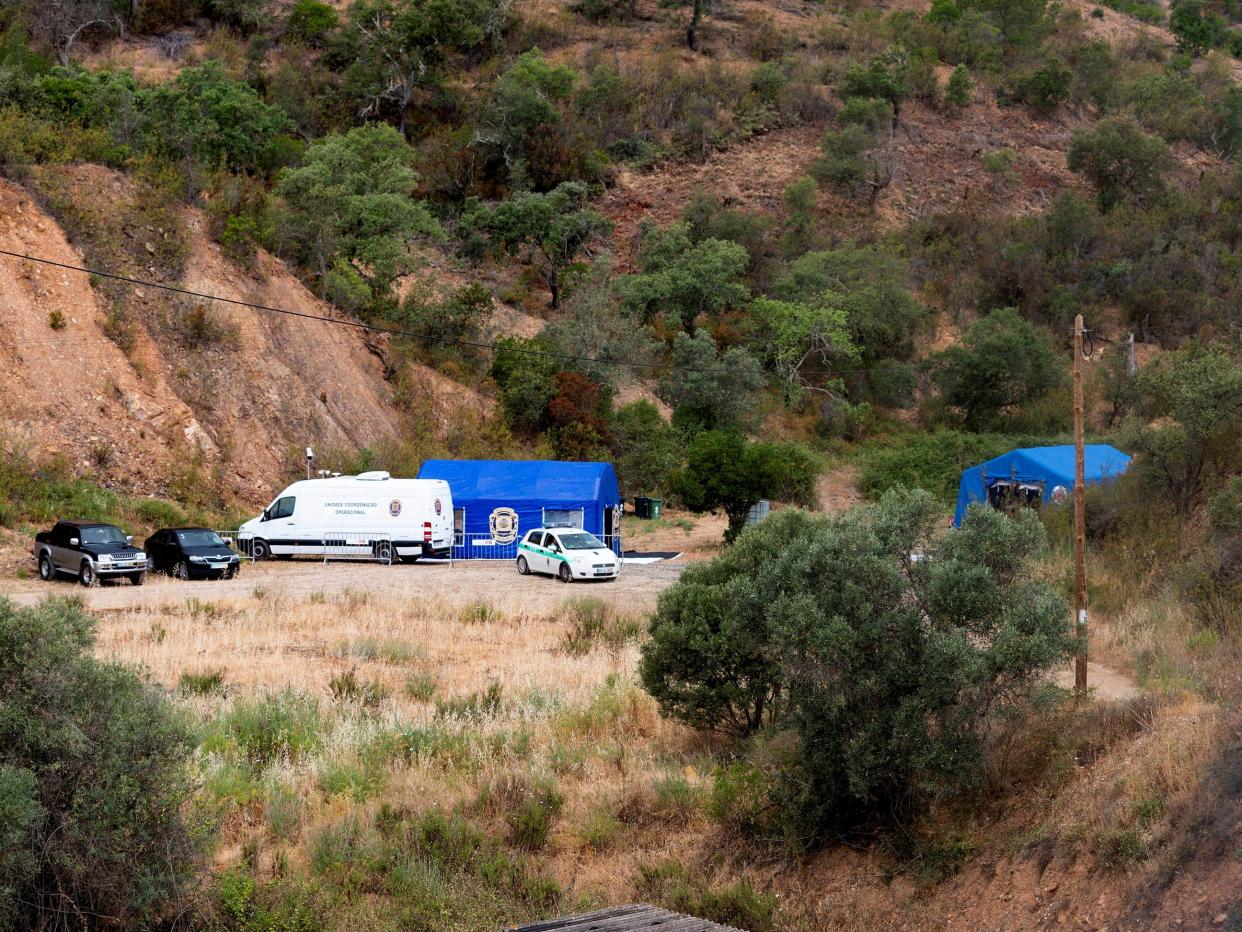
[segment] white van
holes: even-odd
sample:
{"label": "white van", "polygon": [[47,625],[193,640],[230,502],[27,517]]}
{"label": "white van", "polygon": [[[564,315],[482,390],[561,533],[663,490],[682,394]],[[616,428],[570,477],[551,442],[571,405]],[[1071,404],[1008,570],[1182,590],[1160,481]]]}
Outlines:
{"label": "white van", "polygon": [[298,481],[286,488],[259,516],[243,524],[238,533],[237,547],[260,561],[274,556],[311,555],[371,556],[387,564],[399,559],[410,563],[422,556],[449,557],[453,543],[453,507],[449,484],[444,480],[394,479],[387,472],[377,471],[356,475]]}

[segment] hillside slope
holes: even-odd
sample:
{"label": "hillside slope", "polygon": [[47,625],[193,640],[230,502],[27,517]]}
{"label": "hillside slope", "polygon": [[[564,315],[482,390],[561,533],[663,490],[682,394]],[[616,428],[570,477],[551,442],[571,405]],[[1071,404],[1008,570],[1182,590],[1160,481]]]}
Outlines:
{"label": "hillside slope", "polygon": [[[196,458],[218,468],[227,487],[247,500],[265,497],[291,451],[308,444],[350,449],[373,444],[398,432],[398,414],[382,360],[358,330],[218,303],[200,303],[139,288],[132,293],[133,343],[127,355],[108,334],[104,306],[86,275],[5,257],[0,263],[0,297],[10,312],[0,322],[0,355],[6,375],[0,410],[0,425],[9,439],[43,456],[63,456],[74,468],[143,493],[163,492],[169,477]],[[341,316],[308,292],[280,261],[260,252],[253,273],[237,267],[207,238],[203,214],[183,207],[186,247],[184,288],[325,317]],[[75,265],[86,264],[63,231],[21,186],[0,180],[0,248]],[[78,197],[99,207],[134,196],[125,177],[97,166],[73,166],[70,187]],[[190,336],[175,316],[187,313],[195,323]],[[435,383],[443,378],[427,370],[424,378]]]}

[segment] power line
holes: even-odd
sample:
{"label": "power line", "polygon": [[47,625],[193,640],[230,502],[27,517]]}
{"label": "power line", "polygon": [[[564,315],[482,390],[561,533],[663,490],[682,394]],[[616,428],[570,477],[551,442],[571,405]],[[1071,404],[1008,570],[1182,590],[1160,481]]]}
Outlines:
{"label": "power line", "polygon": [[[598,366],[624,367],[657,371],[710,372],[723,366],[693,367],[603,359],[516,347],[503,347],[495,343],[464,340],[366,323],[361,321],[329,317],[190,290],[176,286],[71,264],[36,256],[0,249],[0,255],[123,282],[135,286],[157,289],[188,297],[231,304],[258,311],[351,328],[356,330],[383,334],[421,341],[491,351],[508,351],[540,358]],[[868,373],[867,369],[834,370],[827,375],[834,376]]]}

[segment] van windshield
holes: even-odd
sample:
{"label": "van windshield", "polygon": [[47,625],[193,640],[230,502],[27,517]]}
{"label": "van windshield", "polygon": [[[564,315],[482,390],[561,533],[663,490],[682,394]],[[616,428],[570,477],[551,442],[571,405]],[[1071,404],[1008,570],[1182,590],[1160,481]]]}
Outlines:
{"label": "van windshield", "polygon": [[559,539],[563,547],[567,550],[583,550],[604,549],[605,545],[593,535],[585,532],[569,533],[559,535]]}

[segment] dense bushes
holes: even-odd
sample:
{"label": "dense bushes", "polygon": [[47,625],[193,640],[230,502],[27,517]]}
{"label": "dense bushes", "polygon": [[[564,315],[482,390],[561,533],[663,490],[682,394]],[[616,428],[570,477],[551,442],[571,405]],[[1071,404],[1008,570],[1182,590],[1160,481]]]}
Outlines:
{"label": "dense bushes", "polygon": [[818,463],[814,457],[797,444],[751,443],[739,434],[728,431],[706,431],[697,435],[689,445],[686,465],[672,480],[673,490],[689,509],[700,512],[722,510],[729,519],[724,540],[732,542],[744,529],[749,511],[758,502],[768,498],[810,507],[818,506],[814,481],[818,471]]}
{"label": "dense bushes", "polygon": [[779,832],[804,844],[822,839],[826,831],[868,823],[910,823],[942,794],[959,793],[982,779],[985,729],[1072,648],[1062,600],[1050,587],[1027,577],[1026,563],[1045,546],[1043,530],[1033,512],[1012,519],[992,509],[973,508],[960,531],[937,539],[942,513],[929,494],[888,494],[878,506],[861,508],[834,520],[813,520],[793,512],[775,515],[711,564],[694,567],[661,598],[641,664],[642,680],[666,713],[700,727],[750,734],[761,728],[777,746],[780,733],[790,733],[796,748],[767,758],[773,769],[758,767],[748,795],[759,794],[752,829]]}
{"label": "dense bushes", "polygon": [[994,311],[971,326],[959,343],[929,358],[927,364],[946,404],[960,411],[965,425],[970,430],[994,428],[1012,418],[1017,411],[1042,397],[1064,381],[1065,374],[1048,337],[1019,316],[1015,309],[1007,308]]}
{"label": "dense bushes", "polygon": [[193,745],[187,724],[171,711],[165,697],[126,668],[92,659],[93,621],[74,600],[48,600],[36,608],[22,608],[0,599],[0,782],[0,834],[4,841],[0,862],[0,926],[17,929],[54,924],[91,924],[99,916],[129,928],[157,920],[182,891],[193,867],[194,845],[180,810],[191,789],[183,769]]}

